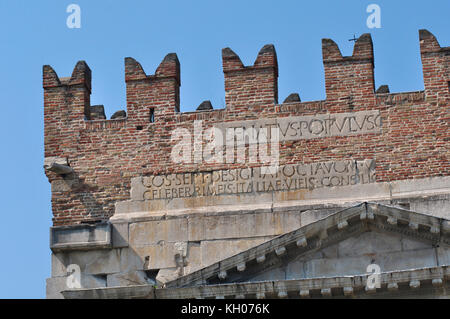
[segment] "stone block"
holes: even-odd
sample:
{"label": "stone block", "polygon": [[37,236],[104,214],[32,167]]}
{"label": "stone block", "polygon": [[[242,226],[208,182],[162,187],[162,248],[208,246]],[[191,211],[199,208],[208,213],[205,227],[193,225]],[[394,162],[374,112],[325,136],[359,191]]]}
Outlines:
{"label": "stone block", "polygon": [[260,244],[270,239],[272,237],[264,237],[260,238],[241,239],[233,240],[234,239],[227,240],[201,241],[201,248],[202,264],[204,267],[219,261],[237,254]]}
{"label": "stone block", "polygon": [[447,247],[437,247],[436,250],[438,258],[439,265],[450,265],[450,249]]}
{"label": "stone block", "polygon": [[115,248],[119,248],[128,247],[129,243],[128,244],[129,238],[129,224],[127,223],[115,223],[111,225],[112,235],[112,247]]}
{"label": "stone block", "polygon": [[111,250],[103,250],[81,251],[75,251],[66,253],[65,262],[66,260],[66,267],[71,264],[79,265],[82,273],[95,275],[98,274],[102,274],[115,273],[120,272],[121,256],[121,249],[113,249]]}
{"label": "stone block", "polygon": [[448,191],[450,187],[450,176],[446,176],[442,177],[435,177],[419,179],[404,180],[394,181],[391,182],[392,196],[393,198],[402,197],[420,196],[425,194],[430,195],[434,193],[440,193],[444,191]]}
{"label": "stone block", "polygon": [[381,267],[381,272],[390,271],[413,269],[422,268],[433,267],[437,266],[436,257],[436,251],[432,248],[427,249],[396,252],[386,253],[375,256],[372,263],[377,264]]}
{"label": "stone block", "polygon": [[51,256],[51,276],[54,277],[59,277],[66,276],[67,274],[66,267],[67,263],[65,260],[66,254],[62,253],[52,253]]}
{"label": "stone block", "polygon": [[107,286],[107,280],[106,275],[95,275],[81,274],[81,288],[85,289],[96,288],[102,288]]}
{"label": "stone block", "polygon": [[162,286],[166,283],[175,279],[181,276],[182,273],[179,268],[168,268],[164,269],[160,269],[157,276],[156,277],[156,281],[158,286]]}
{"label": "stone block", "polygon": [[146,269],[149,270],[154,269],[169,268],[178,267],[176,255],[180,253],[175,247],[175,243],[170,243],[162,242],[159,244],[155,244],[144,246],[136,247],[134,250],[137,255],[146,262]]}
{"label": "stone block", "polygon": [[145,257],[140,256],[134,249],[130,248],[124,248],[120,250],[120,272],[123,273],[132,271],[137,270],[146,270],[145,259]]}
{"label": "stone block", "polygon": [[[352,275],[366,274],[367,265],[371,264],[371,258],[367,256],[360,256],[356,257],[316,259],[307,261],[303,264],[299,261],[297,269],[294,265],[289,268],[289,278],[299,275],[303,275],[304,273],[305,278],[324,277],[328,277]],[[298,269],[302,266],[303,270]]]}
{"label": "stone block", "polygon": [[202,218],[198,217],[188,218],[189,240],[194,241],[218,239],[239,238],[244,238],[270,236],[274,236],[283,234],[299,228],[301,224],[300,217],[298,212],[274,212],[264,213],[247,213],[224,215],[207,216]]}
{"label": "stone block", "polygon": [[370,255],[374,256],[381,253],[395,251],[402,251],[401,241],[401,237],[398,235],[374,232],[366,232],[355,237],[349,238],[343,241],[338,244],[338,253],[340,257]]}
{"label": "stone block", "polygon": [[321,248],[320,250],[308,255],[300,257],[299,259],[302,260],[322,259],[323,258],[336,258],[340,257],[339,254],[338,250],[339,246],[338,244],[333,244],[335,245],[329,245],[331,246]]}
{"label": "stone block", "polygon": [[186,259],[186,265],[183,270],[183,274],[185,275],[200,269],[203,268],[202,259],[202,254],[201,243],[188,243],[188,249]]}
{"label": "stone block", "polygon": [[308,210],[301,213],[301,225],[302,227],[317,221],[326,217],[340,210],[342,210],[342,208],[333,208],[331,209],[326,209]]}
{"label": "stone block", "polygon": [[74,250],[85,249],[94,249],[111,248],[111,228],[109,223],[103,223],[99,224],[91,225],[86,224],[70,226],[51,227],[50,232],[50,248],[54,251]]}
{"label": "stone block", "polygon": [[423,198],[425,199],[417,199],[411,200],[410,205],[411,210],[419,213],[431,215],[442,218],[450,219],[450,198],[442,196],[441,198],[431,199]]}
{"label": "stone block", "polygon": [[124,273],[119,273],[111,274],[107,275],[107,287],[125,286],[142,285],[155,283],[148,279],[144,271],[131,271]]}
{"label": "stone block", "polygon": [[[61,292],[67,290],[73,290],[76,288],[69,288],[67,285],[67,276],[62,277],[54,277],[46,279],[46,299],[62,299],[64,298]],[[92,275],[81,273],[80,278],[81,282],[80,283],[81,286],[80,289],[101,288],[106,287],[106,276]]]}
{"label": "stone block", "polygon": [[258,274],[250,278],[248,281],[254,282],[263,281],[286,280],[286,274],[284,270],[279,268],[275,268]]}
{"label": "stone block", "polygon": [[131,246],[135,247],[153,244],[156,244],[161,241],[169,243],[187,241],[188,239],[188,223],[186,218],[175,218],[171,219],[167,219],[144,222],[132,223],[129,226],[129,241]]}
{"label": "stone block", "polygon": [[426,242],[423,242],[418,240],[414,240],[409,238],[404,237],[401,239],[402,249],[403,251],[414,250],[418,250],[422,249],[431,248],[431,244]]}

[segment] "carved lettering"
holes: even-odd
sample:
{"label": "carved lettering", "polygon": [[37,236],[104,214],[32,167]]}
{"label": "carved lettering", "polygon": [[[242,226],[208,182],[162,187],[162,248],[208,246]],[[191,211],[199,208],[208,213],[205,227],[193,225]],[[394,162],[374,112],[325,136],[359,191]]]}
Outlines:
{"label": "carved lettering", "polygon": [[245,143],[255,144],[262,129],[270,133],[270,127],[278,127],[280,141],[288,141],[306,139],[321,138],[335,136],[344,136],[375,133],[381,133],[382,124],[380,110],[370,110],[348,113],[326,114],[320,114],[308,116],[292,117],[232,122],[227,122],[218,124],[217,128],[223,131],[224,137],[226,131],[229,134],[233,132],[239,136],[241,135],[245,136]]}
{"label": "carved lettering", "polygon": [[143,177],[142,181],[143,191],[143,200],[164,200],[178,198],[209,196],[218,196],[235,194],[260,193],[287,191],[293,191],[303,189],[311,190],[319,188],[348,186],[358,184],[374,183],[376,179],[375,172],[375,160],[369,160],[355,161],[351,159],[341,161],[335,161],[305,164],[295,164],[285,165],[272,174],[268,174],[259,167],[188,173],[181,173]]}

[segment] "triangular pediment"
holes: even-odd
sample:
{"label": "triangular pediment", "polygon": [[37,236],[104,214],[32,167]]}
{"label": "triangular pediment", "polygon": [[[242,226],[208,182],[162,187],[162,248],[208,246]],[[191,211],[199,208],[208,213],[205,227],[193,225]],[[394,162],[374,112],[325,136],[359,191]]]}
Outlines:
{"label": "triangular pediment", "polygon": [[374,264],[379,266],[381,272],[388,272],[440,266],[450,264],[450,224],[448,220],[393,207],[372,203],[364,203],[341,211],[291,232],[283,235],[197,271],[167,283],[165,287],[184,287],[245,282],[258,282],[272,280],[292,280],[312,278],[352,276],[367,274],[367,267]]}

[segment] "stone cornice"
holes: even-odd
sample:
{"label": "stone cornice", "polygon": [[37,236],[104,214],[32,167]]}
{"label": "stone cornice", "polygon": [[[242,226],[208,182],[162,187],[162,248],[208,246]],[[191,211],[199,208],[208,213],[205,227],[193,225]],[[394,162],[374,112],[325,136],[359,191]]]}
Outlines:
{"label": "stone cornice", "polygon": [[379,295],[381,297],[389,292],[394,299],[401,288],[403,296],[406,291],[415,291],[424,289],[437,291],[444,288],[448,290],[450,275],[450,266],[435,267],[380,273],[380,279],[381,287],[376,289],[366,289],[367,275],[313,278],[307,279],[236,283],[178,288],[156,288],[152,285],[70,290],[62,291],[63,296],[68,299],[78,299],[97,298],[110,299],[119,298],[124,299],[133,298],[166,299],[219,298],[223,297],[234,298],[283,298],[289,295],[305,298],[314,297],[354,297],[358,296],[367,297]]}
{"label": "stone cornice", "polygon": [[169,288],[176,287],[185,287],[198,285],[213,284],[220,282],[224,282],[230,273],[234,274],[235,279],[245,277],[246,269],[245,265],[249,264],[262,269],[258,264],[271,263],[269,267],[275,266],[278,259],[286,255],[295,256],[302,255],[343,240],[358,233],[375,228],[382,231],[400,233],[407,236],[434,244],[438,243],[449,244],[450,230],[450,220],[443,219],[406,210],[378,204],[365,202],[336,213],[318,221],[302,227],[296,230],[277,237],[255,247],[167,283],[165,287]]}

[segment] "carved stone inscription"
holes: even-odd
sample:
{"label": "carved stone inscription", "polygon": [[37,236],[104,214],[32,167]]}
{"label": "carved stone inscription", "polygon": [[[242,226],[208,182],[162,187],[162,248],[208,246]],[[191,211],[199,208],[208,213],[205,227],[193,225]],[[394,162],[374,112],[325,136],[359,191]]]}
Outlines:
{"label": "carved stone inscription", "polygon": [[152,200],[182,198],[202,196],[214,196],[272,192],[281,191],[310,190],[327,187],[337,187],[350,185],[371,183],[375,182],[375,160],[356,161],[352,160],[344,160],[306,164],[293,164],[280,166],[276,172],[266,173],[264,167],[229,169],[204,172],[181,173],[133,178],[132,183],[132,200]]}
{"label": "carved stone inscription", "polygon": [[217,128],[222,130],[224,134],[227,129],[243,129],[246,131],[253,128],[258,132],[263,128],[270,134],[270,128],[274,127],[279,129],[279,135],[280,141],[287,141],[305,139],[321,138],[335,136],[344,136],[374,133],[380,133],[382,126],[381,116],[379,110],[372,110],[368,111],[363,111],[348,113],[326,114],[318,114],[309,116],[291,117],[267,119],[218,123]]}

